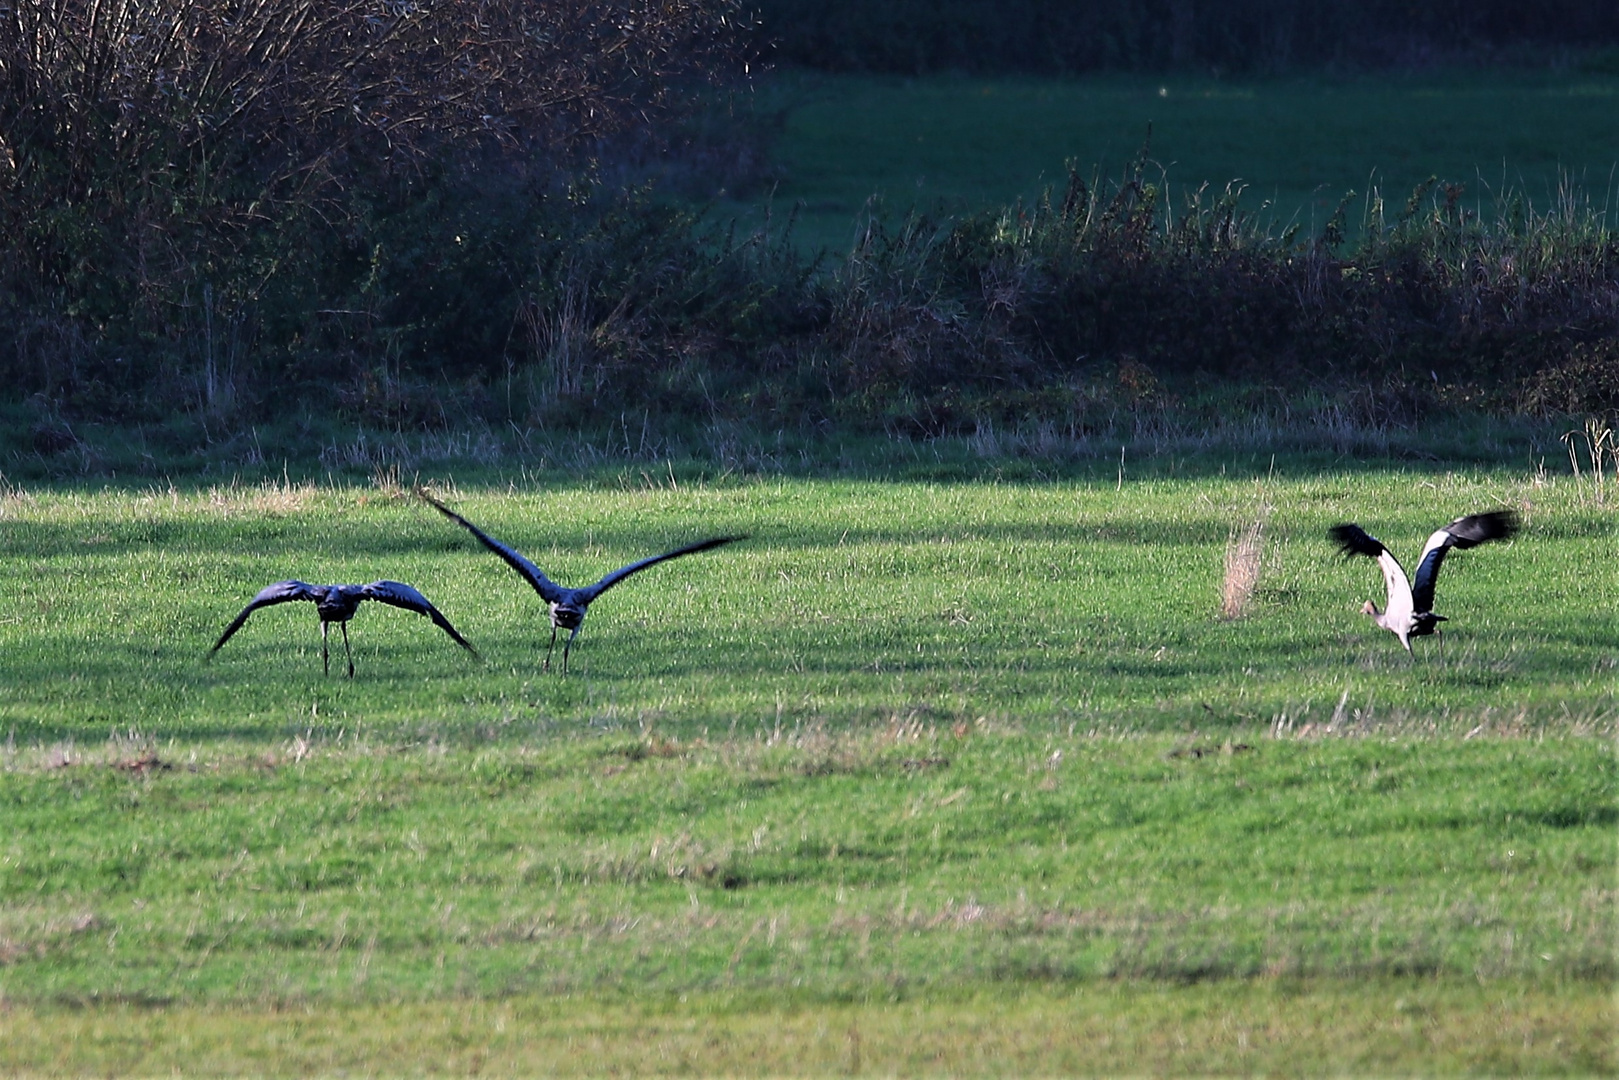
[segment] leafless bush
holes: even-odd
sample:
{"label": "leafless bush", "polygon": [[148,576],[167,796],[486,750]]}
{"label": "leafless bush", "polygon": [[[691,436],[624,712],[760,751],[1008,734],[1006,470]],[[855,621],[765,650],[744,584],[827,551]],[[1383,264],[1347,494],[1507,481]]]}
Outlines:
{"label": "leafless bush", "polygon": [[[230,412],[237,388],[233,361],[255,328],[278,321],[282,341],[309,336],[287,326],[333,304],[319,293],[359,222],[382,201],[419,199],[422,178],[459,170],[548,176],[599,151],[602,139],[633,129],[645,137],[699,82],[742,69],[736,29],[740,0],[0,0],[0,293],[25,312],[72,310],[84,327],[150,342],[203,341],[170,350],[195,368],[173,383],[193,387],[206,413]],[[46,356],[43,375],[23,356],[31,387],[54,391],[60,366]],[[278,310],[263,310],[276,287]],[[36,333],[17,348],[35,349]]]}
{"label": "leafless bush", "polygon": [[121,163],[135,182],[176,166],[175,153],[217,169],[236,153],[268,157],[283,179],[308,181],[353,149],[411,157],[448,142],[572,144],[644,123],[672,98],[682,80],[708,70],[723,53],[737,5],[729,0],[61,0],[33,0],[0,8],[0,105],[7,137],[0,158],[13,181],[42,163],[27,154],[46,142],[80,185]]}

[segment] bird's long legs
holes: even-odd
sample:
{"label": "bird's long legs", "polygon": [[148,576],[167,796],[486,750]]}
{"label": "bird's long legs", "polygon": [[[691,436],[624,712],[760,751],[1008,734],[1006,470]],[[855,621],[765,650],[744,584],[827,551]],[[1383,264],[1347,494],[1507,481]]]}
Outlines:
{"label": "bird's long legs", "polygon": [[[570,654],[572,642],[579,632],[581,626],[575,626],[564,644],[564,651],[561,669],[562,673],[566,675],[568,668],[568,659]],[[551,637],[544,666],[542,670],[549,671],[557,637],[557,626],[553,624]]]}
{"label": "bird's long legs", "polygon": [[347,621],[340,623],[342,631],[343,638],[348,667],[348,677],[353,678],[355,671],[351,653],[347,631]]}
{"label": "bird's long legs", "polygon": [[572,643],[579,633],[580,626],[575,626],[566,642],[565,641],[562,669],[563,674],[567,674],[568,659]]}
{"label": "bird's long legs", "polygon": [[328,629],[330,624],[322,620],[321,624],[323,673],[329,677]]}

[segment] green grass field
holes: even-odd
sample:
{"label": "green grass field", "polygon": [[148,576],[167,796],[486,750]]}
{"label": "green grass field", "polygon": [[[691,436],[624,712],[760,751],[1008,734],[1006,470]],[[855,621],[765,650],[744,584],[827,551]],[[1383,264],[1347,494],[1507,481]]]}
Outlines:
{"label": "green grass field", "polygon": [[[707,484],[625,473],[623,481],[449,495],[464,512],[566,582],[583,583],[622,563],[708,534],[750,533],[749,541],[660,568],[601,600],[579,640],[570,679],[540,675],[547,625],[533,592],[460,530],[397,488],[288,486],[41,494],[6,501],[0,729],[26,744],[100,740],[132,729],[155,738],[284,738],[306,731],[393,734],[420,726],[442,739],[494,728],[520,735],[661,725],[680,738],[821,724],[840,732],[909,715],[939,725],[979,719],[1056,731],[1175,731],[1324,721],[1338,709],[1387,722],[1444,715],[1530,722],[1597,718],[1614,704],[1614,513],[1571,479],[1487,472],[1371,472],[1277,480],[1215,478],[1006,483],[764,479]],[[1411,561],[1432,528],[1462,511],[1517,505],[1527,521],[1525,540],[1448,563],[1441,608],[1457,613],[1445,658],[1426,640],[1415,663],[1356,612],[1382,585],[1371,560],[1344,564],[1323,535],[1333,521],[1359,520]],[[352,626],[359,678],[322,678],[313,609],[286,605],[259,613],[210,666],[200,661],[220,630],[261,585],[289,576],[320,582],[394,578],[418,586],[485,654],[479,666],[424,620],[387,608],[364,608]],[[1226,540],[1269,505],[1264,564],[1253,618],[1217,619]]]}
{"label": "green grass field", "polygon": [[[1233,180],[1248,185],[1244,205],[1283,226],[1292,221],[1318,231],[1347,192],[1381,191],[1392,213],[1403,207],[1413,188],[1430,176],[1467,186],[1466,202],[1493,217],[1493,194],[1515,189],[1541,209],[1552,205],[1565,178],[1601,207],[1613,207],[1619,140],[1612,118],[1619,96],[1619,77],[1578,72],[1520,73],[1493,71],[1332,79],[1219,80],[1206,78],[1121,76],[1074,80],[933,78],[911,79],[789,74],[762,88],[759,107],[785,118],[774,154],[783,174],[772,201],[777,217],[801,203],[797,236],[805,246],[847,252],[868,199],[876,194],[889,212],[987,210],[1036,197],[1045,186],[1062,186],[1071,159],[1089,179],[1094,168],[1115,179],[1151,133],[1151,157],[1166,170],[1171,210],[1205,182],[1217,193]],[[725,207],[754,221],[753,205]],[[1357,225],[1364,199],[1351,206],[1350,226]]]}
{"label": "green grass field", "polygon": [[[465,535],[392,484],[6,490],[0,511],[0,1071],[8,1072],[954,1072],[1612,1072],[1613,1029],[1619,529],[1609,492],[1565,476],[1494,471],[1288,471],[1265,477],[892,481],[619,473],[440,486],[455,506],[570,584],[695,536],[740,530],[749,541],[651,570],[594,605],[567,677],[539,671],[547,633],[537,597]],[[1382,585],[1371,561],[1341,562],[1322,535],[1333,521],[1357,519],[1410,560],[1431,528],[1456,514],[1505,504],[1525,517],[1518,540],[1454,555],[1439,587],[1452,632],[1411,659],[1356,611]],[[485,654],[479,665],[421,618],[371,604],[352,622],[358,677],[324,679],[310,605],[261,610],[210,665],[204,652],[258,587],[288,575],[319,582],[393,577],[419,586]],[[1220,619],[1222,563],[1233,531],[1264,517],[1264,556],[1250,614]]]}

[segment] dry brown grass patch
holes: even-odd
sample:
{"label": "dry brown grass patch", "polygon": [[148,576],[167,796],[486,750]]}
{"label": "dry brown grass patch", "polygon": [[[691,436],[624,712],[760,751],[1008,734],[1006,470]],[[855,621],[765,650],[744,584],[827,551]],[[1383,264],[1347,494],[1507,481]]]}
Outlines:
{"label": "dry brown grass patch", "polygon": [[1221,617],[1229,620],[1239,618],[1247,613],[1261,577],[1263,557],[1264,516],[1260,516],[1240,531],[1233,529],[1226,551],[1222,591]]}

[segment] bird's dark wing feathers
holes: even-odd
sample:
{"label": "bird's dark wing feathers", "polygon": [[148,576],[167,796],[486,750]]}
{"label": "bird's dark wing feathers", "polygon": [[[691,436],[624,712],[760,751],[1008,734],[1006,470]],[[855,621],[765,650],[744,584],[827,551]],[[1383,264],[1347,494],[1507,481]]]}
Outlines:
{"label": "bird's dark wing feathers", "polygon": [[747,538],[741,534],[707,539],[629,564],[611,572],[594,584],[575,592],[583,594],[585,603],[593,601],[605,591],[631,575],[658,563],[686,555],[710,549]]}
{"label": "bird's dark wing feathers", "polygon": [[415,612],[429,617],[435,625],[441,628],[456,642],[474,655],[478,655],[476,649],[462,637],[432,603],[413,587],[396,581],[380,580],[363,586],[363,592],[366,598]]}
{"label": "bird's dark wing feathers", "polygon": [[462,526],[475,536],[484,546],[498,555],[527,580],[547,603],[559,602],[567,592],[547,578],[535,565],[515,550],[496,540],[425,492],[418,489],[418,495],[448,517]]}
{"label": "bird's dark wing feathers", "polygon": [[1413,602],[1416,613],[1432,612],[1438,575],[1450,548],[1468,549],[1490,541],[1511,538],[1518,530],[1518,520],[1514,512],[1506,510],[1472,515],[1456,519],[1431,537],[1417,571],[1413,587]]}
{"label": "bird's dark wing feathers", "polygon": [[220,649],[245,623],[253,612],[261,608],[291,601],[305,600],[318,601],[322,591],[306,583],[295,580],[276,582],[262,589],[236,617],[225,630],[210,651],[210,655]]}
{"label": "bird's dark wing feathers", "polygon": [[1376,559],[1386,550],[1384,545],[1354,523],[1344,523],[1332,527],[1328,534],[1330,539],[1339,544],[1341,552],[1346,558],[1359,554]]}
{"label": "bird's dark wing feathers", "polygon": [[1444,531],[1452,537],[1452,545],[1464,550],[1485,542],[1510,538],[1515,535],[1519,527],[1517,515],[1510,510],[1488,512],[1459,518],[1445,527]]}

